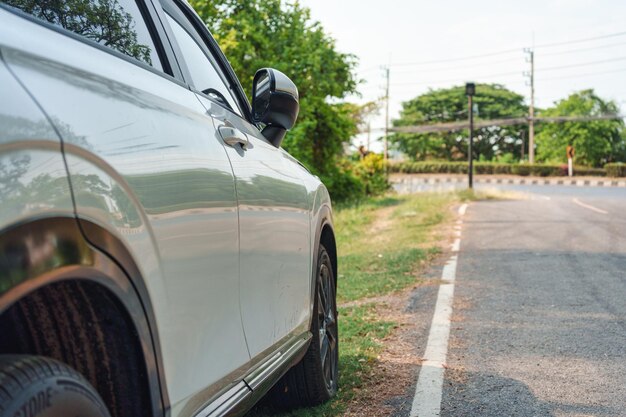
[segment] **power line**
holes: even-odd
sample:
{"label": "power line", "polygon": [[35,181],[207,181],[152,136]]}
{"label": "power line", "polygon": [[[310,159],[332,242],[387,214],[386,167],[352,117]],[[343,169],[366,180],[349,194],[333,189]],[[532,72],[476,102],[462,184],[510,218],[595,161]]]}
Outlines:
{"label": "power line", "polygon": [[559,69],[573,68],[577,67],[588,66],[597,64],[613,62],[626,60],[626,56],[622,57],[604,60],[592,61],[568,65],[548,67],[540,68],[536,71],[549,71]]}
{"label": "power line", "polygon": [[615,37],[625,36],[626,32],[616,32],[618,33],[613,33],[594,37],[584,38],[568,41],[559,42],[542,44],[534,46],[534,48],[545,48],[566,45],[580,43],[588,42],[597,40]]}
{"label": "power line", "polygon": [[514,71],[508,72],[494,74],[490,74],[479,76],[472,77],[462,76],[445,80],[432,81],[428,82],[420,82],[414,83],[416,82],[398,83],[392,83],[393,86],[412,85],[425,85],[442,83],[451,82],[461,82],[462,78],[465,79],[470,79],[472,80],[490,78],[495,78],[512,75],[522,75],[522,71]]}
{"label": "power line", "polygon": [[[461,78],[466,79],[485,79],[496,78],[513,75],[522,74],[520,71],[510,71],[512,72],[507,72],[491,74],[486,74],[472,77],[464,76],[459,76],[458,78],[454,78],[422,82],[392,83],[393,86],[414,85],[425,85],[461,81]],[[625,57],[621,57],[604,60],[589,61],[580,63],[558,66],[539,68],[535,70],[536,72],[551,71],[561,69],[574,68],[606,63],[626,60],[626,55]]]}
{"label": "power line", "polygon": [[[417,74],[448,71],[457,71],[464,70],[467,68],[471,68],[497,64],[502,63],[517,61],[517,57],[512,59],[500,60],[468,65],[464,65],[463,68],[452,68],[448,67],[432,68],[424,70],[415,70],[395,71],[395,73],[417,73]],[[584,51],[593,50],[616,46],[626,45],[626,41],[622,43],[603,45],[598,47],[575,49],[552,54],[548,54],[548,56],[552,56]],[[592,63],[601,63],[621,60],[624,58],[615,58],[611,60],[593,61]],[[568,68],[569,66],[561,66],[563,67],[558,67],[538,69],[538,71],[564,68]],[[583,64],[577,64],[571,65],[571,67],[579,66],[591,65],[591,63],[581,63]],[[492,76],[497,76],[515,74],[512,72],[510,73],[495,74]],[[484,78],[489,76],[483,76]],[[397,83],[393,85],[398,85]]]}
{"label": "power line", "polygon": [[372,66],[361,69],[356,70],[356,72],[365,73],[370,72],[376,70],[380,71],[381,70],[381,66],[379,65],[375,66]]}
{"label": "power line", "polygon": [[551,53],[546,54],[542,53],[541,56],[556,56],[573,53],[580,52],[595,50],[604,49],[612,47],[626,45],[626,42],[621,42],[617,43],[596,46],[585,48],[579,48],[562,51]]}
{"label": "power line", "polygon": [[520,61],[521,56],[516,58],[511,58],[502,60],[482,62],[480,63],[465,65],[461,68],[455,67],[447,67],[429,68],[424,70],[418,69],[420,70],[415,69],[407,70],[394,71],[395,74],[416,73],[425,73],[446,71],[455,70],[463,70],[467,68],[471,68],[480,67],[498,64],[503,63]]}
{"label": "power line", "polygon": [[[449,58],[437,60],[433,60],[413,62],[398,63],[389,65],[392,67],[426,65],[438,63],[453,62],[476,59],[501,55],[510,54],[516,52],[521,52],[525,49],[522,47],[514,48],[497,51],[489,53],[474,55]],[[614,33],[598,36],[567,41],[542,44],[534,46],[534,48],[547,48],[565,45],[589,42],[597,40],[618,37],[625,36],[626,32],[617,32]]]}
{"label": "power line", "polygon": [[553,77],[544,78],[540,78],[537,80],[542,81],[547,81],[564,79],[577,78],[588,76],[592,76],[610,74],[624,72],[626,72],[626,68],[621,68],[621,69],[609,71],[596,72],[577,74],[573,75]]}
{"label": "power line", "polygon": [[390,67],[407,66],[411,66],[426,65],[436,63],[455,62],[459,61],[476,59],[481,58],[509,54],[513,52],[521,52],[523,48],[514,48],[516,49],[511,49],[495,52],[477,55],[460,57],[437,60],[407,63],[403,63],[391,64]]}

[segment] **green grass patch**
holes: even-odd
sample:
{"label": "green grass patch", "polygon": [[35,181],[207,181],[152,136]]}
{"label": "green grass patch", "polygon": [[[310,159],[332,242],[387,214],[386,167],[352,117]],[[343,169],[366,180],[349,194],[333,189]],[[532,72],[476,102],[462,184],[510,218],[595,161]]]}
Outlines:
{"label": "green grass patch", "polygon": [[439,251],[433,239],[433,227],[443,222],[450,214],[448,208],[458,197],[453,194],[432,194],[409,195],[374,199],[357,206],[339,208],[335,215],[335,226],[339,257],[338,304],[367,297],[384,295],[408,287],[416,282],[416,275],[423,263]]}

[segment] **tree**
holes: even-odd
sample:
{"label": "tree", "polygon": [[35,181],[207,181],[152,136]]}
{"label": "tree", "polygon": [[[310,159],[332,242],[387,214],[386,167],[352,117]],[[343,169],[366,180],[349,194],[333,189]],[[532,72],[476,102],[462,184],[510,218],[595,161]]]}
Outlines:
{"label": "tree", "polygon": [[[400,118],[392,122],[395,127],[431,124],[467,120],[467,97],[465,93],[465,86],[457,86],[452,88],[432,90],[404,103]],[[466,160],[467,154],[468,131],[454,132],[411,134],[394,134],[389,138],[395,146],[413,159],[431,159]],[[509,90],[498,84],[477,84],[474,102],[478,109],[475,119],[489,119],[519,117],[527,114],[527,109],[522,96]],[[512,154],[519,159],[521,152],[523,126],[491,126],[477,129],[475,133],[474,150],[474,157],[489,160],[499,155]]]}
{"label": "tree", "polygon": [[324,180],[332,194],[339,195],[342,172],[338,163],[343,151],[343,146],[357,130],[350,109],[337,101],[356,91],[356,81],[353,74],[355,59],[352,55],[337,52],[333,39],[326,34],[320,24],[311,20],[309,10],[296,3],[288,4],[280,0],[190,0],[193,6],[212,32],[227,57],[246,91],[251,92],[252,80],[257,68],[273,67],[287,74],[298,87],[300,98],[300,115],[294,129],[288,133],[282,146]]}
{"label": "tree", "polygon": [[[575,161],[579,164],[591,166],[601,166],[607,162],[626,161],[626,145],[624,123],[622,119],[616,120],[600,120],[581,122],[549,123],[540,126],[540,130],[536,136],[538,160],[548,162],[566,162],[566,147],[571,144],[575,149]],[[565,99],[556,102],[554,106],[542,112],[541,116],[551,117],[558,116],[591,116],[614,115],[619,113],[619,109],[615,102],[604,100],[597,96],[592,89],[588,89],[572,94]]]}

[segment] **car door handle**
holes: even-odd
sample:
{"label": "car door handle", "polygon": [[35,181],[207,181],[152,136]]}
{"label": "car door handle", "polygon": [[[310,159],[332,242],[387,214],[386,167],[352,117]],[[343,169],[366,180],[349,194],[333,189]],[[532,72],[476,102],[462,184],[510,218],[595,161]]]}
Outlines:
{"label": "car door handle", "polygon": [[240,144],[244,150],[247,149],[248,143],[248,138],[244,133],[237,129],[232,127],[226,126],[220,126],[219,131],[220,135],[225,143],[230,146],[233,147],[238,144]]}

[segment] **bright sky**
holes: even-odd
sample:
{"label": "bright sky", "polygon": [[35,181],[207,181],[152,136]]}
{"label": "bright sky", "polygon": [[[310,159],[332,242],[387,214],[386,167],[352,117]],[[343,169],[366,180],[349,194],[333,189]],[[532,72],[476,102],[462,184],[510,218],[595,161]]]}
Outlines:
{"label": "bright sky", "polygon": [[[299,0],[310,9],[314,20],[318,20],[336,41],[339,51],[355,54],[359,59],[358,76],[365,81],[359,87],[362,97],[353,99],[358,103],[384,96],[384,73],[380,67],[390,64],[390,119],[398,116],[402,102],[434,88],[463,84],[467,81],[497,82],[529,98],[529,90],[522,72],[530,70],[523,49],[535,45],[535,102],[537,107],[545,107],[577,90],[594,88],[601,97],[617,101],[622,109],[626,108],[626,1],[622,0],[469,0],[376,0]],[[372,127],[384,127],[383,115],[372,122]],[[497,53],[479,58],[442,62],[446,60]],[[605,38],[581,42],[572,41],[598,37]],[[542,46],[561,42],[573,42],[566,45]],[[436,63],[423,63],[426,61],[441,61]]]}

